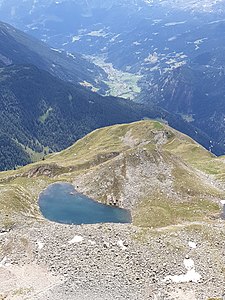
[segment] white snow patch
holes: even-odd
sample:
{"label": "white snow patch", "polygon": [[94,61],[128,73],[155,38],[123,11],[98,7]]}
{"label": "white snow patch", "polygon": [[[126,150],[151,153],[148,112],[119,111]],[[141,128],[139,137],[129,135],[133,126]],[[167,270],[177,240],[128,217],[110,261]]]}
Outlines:
{"label": "white snow patch", "polygon": [[72,43],[73,43],[80,40],[80,37],[78,36],[73,36],[72,39]]}
{"label": "white snow patch", "polygon": [[43,249],[44,245],[45,244],[39,241],[37,241],[37,245],[39,250]]}
{"label": "white snow patch", "polygon": [[3,258],[1,262],[0,260],[0,267],[10,267],[12,265],[7,257],[7,256]]}
{"label": "white snow patch", "polygon": [[197,248],[197,244],[195,242],[189,241],[188,243],[189,247],[194,249]]}
{"label": "white snow patch", "polygon": [[193,260],[188,258],[185,258],[183,262],[185,267],[187,271],[187,273],[186,274],[178,275],[171,276],[171,275],[165,277],[164,281],[171,281],[175,283],[179,283],[192,282],[196,283],[201,279],[201,275],[197,272],[195,270],[195,265]]}
{"label": "white snow patch", "polygon": [[54,48],[51,48],[51,50],[59,53],[62,53],[62,50]]}
{"label": "white snow patch", "polygon": [[85,239],[81,236],[77,236],[79,235],[76,236],[71,240],[67,243],[71,244],[78,243],[83,241]]}
{"label": "white snow patch", "polygon": [[76,56],[74,54],[67,52],[67,56],[69,57],[73,57],[71,58],[76,59]]}
{"label": "white snow patch", "polygon": [[91,240],[88,240],[88,242],[92,245],[96,245],[96,242]]}
{"label": "white snow patch", "polygon": [[117,246],[121,248],[122,251],[123,249],[123,251],[127,249],[127,247],[125,246],[123,241],[121,240],[120,239],[117,243]]}
{"label": "white snow patch", "polygon": [[188,21],[181,21],[179,22],[174,22],[166,23],[165,25],[166,27],[171,26],[179,25],[184,24]]}
{"label": "white snow patch", "polygon": [[193,260],[188,258],[185,258],[183,262],[186,269],[189,271],[195,268],[195,265]]}

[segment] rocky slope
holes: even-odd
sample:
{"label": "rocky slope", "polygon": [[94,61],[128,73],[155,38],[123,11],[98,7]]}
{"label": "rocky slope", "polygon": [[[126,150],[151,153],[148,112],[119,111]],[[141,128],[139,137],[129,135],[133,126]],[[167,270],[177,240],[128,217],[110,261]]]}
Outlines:
{"label": "rocky slope", "polygon": [[[163,299],[174,300],[196,300],[223,299],[224,291],[224,225],[214,220],[213,224],[192,224],[184,226],[142,231],[140,228],[134,226],[109,224],[97,225],[69,226],[51,223],[36,223],[13,229],[11,232],[0,236],[0,256],[1,260],[0,273],[1,284],[0,289],[0,297],[4,299],[23,300],[21,299],[38,300],[46,299],[53,300],[111,300],[115,299],[122,300],[159,300]],[[185,265],[194,263],[195,267],[194,271],[201,277],[197,282],[175,282],[167,277],[185,275],[187,271]],[[75,237],[80,237],[81,242],[71,244],[70,241]],[[123,249],[118,245],[119,240],[125,244]]]}

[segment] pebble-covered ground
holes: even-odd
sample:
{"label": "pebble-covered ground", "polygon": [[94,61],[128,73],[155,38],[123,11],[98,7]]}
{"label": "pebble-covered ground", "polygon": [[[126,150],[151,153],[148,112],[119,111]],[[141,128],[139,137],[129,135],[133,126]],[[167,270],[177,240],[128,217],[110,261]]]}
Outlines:
{"label": "pebble-covered ground", "polygon": [[224,221],[213,221],[209,224],[191,224],[172,226],[156,230],[152,229],[140,229],[132,225],[110,224],[83,225],[79,226],[63,225],[49,222],[33,223],[14,228],[10,231],[0,233],[0,299],[61,300],[99,300],[124,299],[135,300],[154,299],[207,300],[211,298],[223,299],[225,278],[225,226]]}

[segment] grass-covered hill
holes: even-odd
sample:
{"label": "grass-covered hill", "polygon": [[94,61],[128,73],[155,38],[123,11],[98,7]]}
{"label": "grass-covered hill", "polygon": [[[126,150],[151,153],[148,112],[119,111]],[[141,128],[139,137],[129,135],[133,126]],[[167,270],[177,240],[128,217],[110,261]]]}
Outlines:
{"label": "grass-covered hill", "polygon": [[129,124],[111,126],[96,130],[78,141],[72,146],[61,152],[49,155],[44,161],[30,165],[14,171],[0,172],[0,189],[1,193],[0,208],[4,222],[9,223],[13,222],[20,216],[41,217],[38,207],[38,194],[51,183],[61,181],[72,182],[78,190],[101,202],[131,209],[134,224],[146,227],[155,227],[191,221],[209,221],[219,216],[219,202],[225,195],[223,187],[225,164],[223,158],[217,158],[191,139],[166,125],[155,121],[146,120]]}

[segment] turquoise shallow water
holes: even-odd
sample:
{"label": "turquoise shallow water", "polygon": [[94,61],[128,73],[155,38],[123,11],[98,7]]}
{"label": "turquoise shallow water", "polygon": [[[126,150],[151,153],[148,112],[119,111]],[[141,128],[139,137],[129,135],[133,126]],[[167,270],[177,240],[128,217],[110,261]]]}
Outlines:
{"label": "turquoise shallow water", "polygon": [[49,220],[61,223],[70,224],[84,224],[107,223],[131,223],[131,215],[129,211],[124,209],[119,208],[102,204],[95,201],[79,193],[77,193],[72,185],[67,183],[57,183],[50,186],[40,194],[39,199],[39,204],[40,210],[44,217]]}

